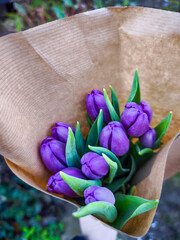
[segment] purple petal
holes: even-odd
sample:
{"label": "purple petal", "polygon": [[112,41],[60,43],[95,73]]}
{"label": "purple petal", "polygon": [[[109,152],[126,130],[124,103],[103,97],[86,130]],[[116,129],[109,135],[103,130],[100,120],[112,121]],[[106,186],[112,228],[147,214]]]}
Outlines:
{"label": "purple petal", "polygon": [[106,121],[106,123],[110,121],[111,119],[109,111],[105,100],[104,95],[100,94],[96,94],[95,96],[94,94],[94,102],[97,107],[100,111],[101,108],[103,111],[103,119],[105,123]]}
{"label": "purple petal", "polygon": [[86,104],[87,112],[91,119],[95,120],[97,118],[99,111],[96,107],[94,103],[94,97],[90,94],[89,93],[86,97]]}
{"label": "purple petal", "polygon": [[90,179],[97,180],[95,179],[99,179],[102,177],[99,175],[94,174],[91,170],[87,165],[88,164],[84,164],[83,166],[82,164],[81,170],[85,176],[89,178]]}
{"label": "purple petal", "polygon": [[76,178],[86,179],[84,175],[83,174],[80,169],[73,167],[69,167],[64,169],[61,171],[71,176],[78,177]]}
{"label": "purple petal", "polygon": [[96,200],[93,196],[89,196],[85,199],[85,203],[86,205],[93,202],[96,202]]}
{"label": "purple petal", "polygon": [[91,170],[95,175],[100,176],[100,178],[106,175],[109,171],[109,166],[105,159],[103,157],[99,156],[93,159],[89,162],[89,166]]}
{"label": "purple petal", "polygon": [[52,137],[48,137],[44,139],[41,144],[42,145],[52,141],[53,140],[55,139]]}
{"label": "purple petal", "polygon": [[126,109],[122,112],[121,117],[121,122],[126,129],[127,129],[136,121],[136,117],[137,118],[139,114],[139,110],[134,108],[129,108],[131,109]]}
{"label": "purple petal", "polygon": [[142,111],[142,107],[136,103],[134,102],[128,102],[127,104],[126,102],[125,108],[129,109],[132,108],[136,109],[140,111]]}
{"label": "purple petal", "polygon": [[86,199],[89,195],[93,196],[94,194],[94,192],[95,190],[101,188],[98,186],[93,186],[86,188],[84,192],[84,196]]}
{"label": "purple petal", "polygon": [[49,143],[50,148],[55,156],[59,159],[61,163],[62,163],[66,166],[67,166],[66,162],[65,153],[65,149],[66,145],[63,143],[57,140],[54,140]]}
{"label": "purple petal", "polygon": [[141,136],[148,130],[149,126],[149,122],[148,117],[146,113],[141,113],[137,118],[135,122],[127,131],[128,135],[134,137],[139,137]]}
{"label": "purple petal", "polygon": [[[49,191],[54,192],[60,194],[62,194],[69,197],[79,197],[68,185],[62,178],[60,174],[60,172],[59,172],[52,176],[51,176],[48,182],[47,187]],[[85,179],[85,177],[79,169],[72,167],[68,168],[66,168],[61,171],[71,176],[78,177],[78,178]]]}
{"label": "purple petal", "polygon": [[152,148],[153,145],[156,140],[156,133],[155,129],[150,127],[148,131],[139,138],[140,139],[140,143],[142,147],[147,148]]}
{"label": "purple petal", "polygon": [[108,126],[112,127],[111,128],[112,131],[114,129],[112,128],[118,127],[119,128],[123,128],[124,129],[123,125],[122,124],[122,123],[115,121],[111,121],[113,122],[108,123]]}
{"label": "purple petal", "polygon": [[121,156],[128,152],[129,148],[129,140],[124,130],[121,128],[116,127],[116,128],[113,129],[112,134],[111,144],[111,148],[110,150],[117,156]]}
{"label": "purple petal", "polygon": [[81,164],[84,164],[88,162],[92,159],[100,156],[96,153],[90,152],[89,152],[85,154],[84,154],[82,158],[81,159]]}
{"label": "purple petal", "polygon": [[108,189],[104,187],[102,187],[100,188],[95,190],[94,192],[94,196],[97,201],[103,201],[108,202],[114,205],[115,203],[115,199],[113,193]]}
{"label": "purple petal", "polygon": [[66,166],[57,159],[52,152],[50,148],[47,144],[44,144],[40,146],[40,154],[43,161],[46,167],[48,168],[50,172],[55,173],[65,168]]}
{"label": "purple petal", "polygon": [[109,124],[103,128],[100,134],[99,141],[101,146],[105,148],[109,149],[109,143],[111,142],[111,138],[112,130],[110,126],[109,125]]}
{"label": "purple petal", "polygon": [[70,125],[66,123],[62,122],[58,122],[57,124],[56,122],[56,126],[52,128],[52,134],[54,138],[64,143],[68,142],[67,141],[68,135],[68,130],[69,126],[72,130],[75,135],[75,129]]}
{"label": "purple petal", "polygon": [[144,112],[148,115],[149,125],[152,119],[152,110],[150,106],[147,102],[143,101],[141,101],[140,104],[142,106],[143,112]]}
{"label": "purple petal", "polygon": [[63,179],[59,180],[57,179],[57,175],[60,175],[60,172],[58,172],[58,173],[50,177],[49,181],[48,182],[47,187],[50,192],[54,192],[60,194],[62,194],[69,197],[79,197],[68,185]]}
{"label": "purple petal", "polygon": [[91,93],[93,96],[96,95],[102,95],[103,97],[103,94],[100,90],[96,89],[94,90],[92,90]]}

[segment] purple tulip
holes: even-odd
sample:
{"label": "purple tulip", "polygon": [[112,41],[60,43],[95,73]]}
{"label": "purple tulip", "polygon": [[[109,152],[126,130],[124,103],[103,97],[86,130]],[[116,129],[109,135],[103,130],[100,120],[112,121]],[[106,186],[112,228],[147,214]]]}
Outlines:
{"label": "purple tulip", "polygon": [[99,179],[106,175],[109,171],[109,166],[105,159],[101,156],[95,153],[89,152],[85,154],[84,154],[82,158],[81,157],[81,162],[82,166],[81,169],[84,175],[88,177],[90,179]]}
{"label": "purple tulip", "polygon": [[[60,174],[60,172],[57,172],[56,174],[50,177],[48,182],[47,187],[48,191],[60,194],[62,194],[69,197],[79,197],[69,186],[63,179]],[[71,176],[83,179],[85,179],[85,177],[80,170],[74,167],[70,167],[62,170],[62,172],[63,172]]]}
{"label": "purple tulip", "polygon": [[145,148],[152,148],[153,145],[156,140],[156,132],[154,128],[149,127],[149,129],[139,138],[141,146]]}
{"label": "purple tulip", "polygon": [[115,203],[115,198],[112,192],[108,189],[104,187],[94,186],[90,186],[92,187],[88,187],[84,192],[85,202],[85,204],[93,203],[91,202],[101,201],[108,202],[114,205]]}
{"label": "purple tulip", "polygon": [[73,127],[66,123],[60,122],[59,122],[54,125],[56,126],[52,128],[52,134],[55,139],[59,140],[64,143],[68,142],[67,141],[68,135],[68,128],[70,127],[75,135],[75,129]]}
{"label": "purple tulip", "polygon": [[125,104],[126,109],[122,112],[121,119],[121,121],[123,125],[127,131],[128,135],[134,137],[139,137],[143,135],[148,129],[152,118],[152,112],[151,108],[148,103],[144,102],[146,101],[141,101],[139,105],[134,102],[130,102]]}
{"label": "purple tulip", "polygon": [[52,137],[48,137],[42,141],[40,148],[40,154],[43,161],[45,165],[49,170],[50,172],[55,173],[67,167],[65,153],[65,144],[57,140]]}
{"label": "purple tulip", "polygon": [[123,126],[120,122],[114,121],[112,122],[111,122],[106,126],[103,128],[100,134],[99,140],[101,146],[108,149],[118,156],[121,156],[128,152],[129,148],[129,140],[126,134],[125,130]]}
{"label": "purple tulip", "polygon": [[88,94],[86,98],[86,106],[88,114],[91,118],[91,119],[96,120],[97,117],[99,113],[100,109],[104,110],[103,111],[103,119],[106,123],[110,121],[111,119],[109,111],[107,107],[106,102],[104,96],[102,92],[98,90],[92,90],[91,93]]}

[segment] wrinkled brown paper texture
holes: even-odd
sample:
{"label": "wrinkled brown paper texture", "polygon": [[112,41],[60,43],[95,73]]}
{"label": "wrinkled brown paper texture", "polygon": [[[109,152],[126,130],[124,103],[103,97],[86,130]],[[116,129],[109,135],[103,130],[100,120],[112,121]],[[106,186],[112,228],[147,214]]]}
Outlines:
{"label": "wrinkled brown paper texture", "polygon": [[[164,143],[170,142],[136,174],[133,181],[136,185],[136,195],[149,199],[156,199],[160,197],[165,171],[165,178],[169,177],[180,169],[180,139],[174,136],[178,133],[180,125],[180,110],[179,106],[180,92],[180,14],[152,9],[132,7],[126,8],[114,8],[102,9],[83,13],[75,16],[52,22],[21,32],[0,38],[0,148],[0,152],[6,159],[7,163],[13,172],[27,183],[42,191],[46,191],[46,184],[51,174],[44,166],[39,155],[39,147],[42,140],[51,134],[51,128],[55,122],[63,121],[75,126],[77,119],[80,123],[82,131],[85,136],[88,130],[85,116],[86,111],[85,102],[86,94],[92,90],[106,88],[111,84],[117,93],[122,111],[131,89],[135,69],[138,68],[141,86],[142,100],[147,101],[151,106],[154,114],[151,126],[156,126],[172,110],[173,116],[171,124],[164,138]],[[122,231],[133,236],[143,236],[149,228],[155,212],[154,209],[132,219],[123,227]],[[54,194],[60,198],[66,199],[62,196]]]}

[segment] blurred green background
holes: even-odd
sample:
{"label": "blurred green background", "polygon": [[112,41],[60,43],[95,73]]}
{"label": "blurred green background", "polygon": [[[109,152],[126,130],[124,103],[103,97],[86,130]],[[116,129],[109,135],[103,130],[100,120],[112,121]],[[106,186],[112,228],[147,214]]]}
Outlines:
{"label": "blurred green background", "polygon": [[[65,202],[58,200],[40,192],[24,183],[13,174],[8,168],[3,158],[4,157],[0,157],[0,239],[5,240],[61,240],[70,240],[74,237],[81,234],[78,220],[72,217],[72,212],[76,210],[73,206]],[[172,0],[141,0],[137,1],[123,0],[96,0],[92,1],[68,0],[59,0],[55,1],[51,0],[44,1],[40,0],[28,1],[18,1],[0,0],[0,36],[14,32],[23,30],[51,21],[73,15],[78,13],[103,7],[114,6],[141,6],[159,8],[171,11],[180,11],[180,2]],[[150,230],[146,236],[142,238],[137,238],[140,240],[180,240],[180,174],[176,175],[164,183],[161,199],[159,206]],[[131,238],[125,236],[119,235],[117,240],[130,240]]]}
{"label": "blurred green background", "polygon": [[55,0],[48,0],[44,1],[40,0],[26,0],[22,1],[0,0],[0,31],[1,35],[6,33],[24,30],[56,19],[60,19],[69,16],[82,12],[99,8],[111,6],[143,6],[147,7],[160,8],[165,10],[174,11],[180,11],[180,4],[179,0],[92,0]]}

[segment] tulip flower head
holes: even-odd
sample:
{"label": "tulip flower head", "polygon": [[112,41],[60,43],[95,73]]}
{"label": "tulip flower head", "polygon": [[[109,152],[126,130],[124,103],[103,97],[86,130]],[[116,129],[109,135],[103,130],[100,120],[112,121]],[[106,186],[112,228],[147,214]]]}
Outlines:
{"label": "tulip flower head", "polygon": [[43,161],[45,165],[49,170],[50,172],[55,173],[67,167],[65,153],[65,143],[61,142],[57,140],[52,137],[48,137],[42,141],[40,148],[40,154]]}
{"label": "tulip flower head", "polygon": [[64,143],[68,142],[67,141],[68,135],[68,128],[70,127],[75,135],[75,129],[73,127],[66,123],[62,122],[59,122],[54,125],[56,126],[52,128],[52,134],[54,138]]}
{"label": "tulip flower head", "polygon": [[134,137],[139,137],[143,135],[149,128],[149,125],[151,121],[152,117],[152,112],[151,108],[148,103],[144,102],[146,101],[141,101],[139,105],[134,102],[132,102],[126,103],[125,107],[126,109],[122,112],[121,117],[121,122],[127,131],[128,135]]}
{"label": "tulip flower head", "polygon": [[103,111],[103,119],[105,123],[109,122],[111,119],[109,111],[107,106],[106,103],[104,96],[102,92],[98,90],[92,90],[91,93],[88,94],[86,98],[86,106],[88,114],[91,118],[92,120],[96,120],[97,117],[99,113],[100,109],[104,110]]}
{"label": "tulip flower head", "polygon": [[81,162],[82,166],[81,169],[84,175],[88,177],[90,179],[99,179],[106,175],[109,171],[109,166],[105,159],[101,156],[95,153],[89,152],[85,154],[84,154],[82,158],[81,157]]}
{"label": "tulip flower head", "polygon": [[149,127],[149,129],[139,138],[141,146],[145,148],[152,148],[153,145],[156,140],[156,132],[154,128]]}
{"label": "tulip flower head", "polygon": [[115,198],[112,192],[108,189],[104,187],[94,186],[90,186],[92,187],[88,187],[84,192],[85,202],[85,204],[93,203],[91,202],[101,201],[108,202],[114,205],[115,203]]}
{"label": "tulip flower head", "polygon": [[[79,197],[69,186],[63,179],[60,174],[60,172],[57,172],[56,174],[50,177],[47,185],[48,191],[56,193],[66,195],[64,196],[72,197],[76,198]],[[80,170],[74,167],[70,167],[62,170],[62,172],[63,172],[71,176],[78,178],[85,179],[85,177]]]}
{"label": "tulip flower head", "polygon": [[108,125],[103,128],[100,134],[99,140],[101,146],[108,149],[113,152],[116,156],[121,156],[128,152],[129,148],[129,140],[126,134],[125,130],[123,126],[120,122],[114,121],[109,123],[108,124]]}

